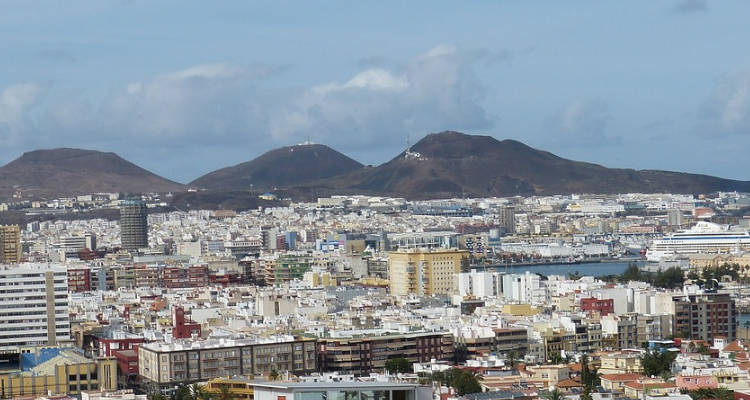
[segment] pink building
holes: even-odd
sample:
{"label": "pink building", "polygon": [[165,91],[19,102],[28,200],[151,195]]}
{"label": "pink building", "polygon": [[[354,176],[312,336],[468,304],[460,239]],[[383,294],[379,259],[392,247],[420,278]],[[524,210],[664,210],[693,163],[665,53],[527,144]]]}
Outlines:
{"label": "pink building", "polygon": [[718,382],[716,378],[712,376],[695,375],[691,375],[683,376],[679,375],[675,377],[676,381],[675,382],[677,386],[681,389],[690,390],[695,390],[703,388],[718,388]]}

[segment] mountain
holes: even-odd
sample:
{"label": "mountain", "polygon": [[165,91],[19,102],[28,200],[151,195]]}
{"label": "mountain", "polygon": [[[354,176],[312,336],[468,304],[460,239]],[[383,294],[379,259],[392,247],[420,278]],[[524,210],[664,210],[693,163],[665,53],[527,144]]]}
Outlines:
{"label": "mountain", "polygon": [[412,199],[469,196],[545,195],[571,193],[615,193],[638,192],[705,193],[719,191],[750,191],[750,182],[724,179],[703,175],[651,170],[613,169],[594,164],[565,159],[548,152],[535,149],[515,140],[500,141],[491,137],[449,131],[428,135],[410,148],[385,164],[372,168],[362,168],[346,176],[314,183],[319,192],[338,193],[365,193],[401,196]]}
{"label": "mountain", "polygon": [[20,157],[0,168],[0,198],[9,199],[15,191],[20,191],[25,199],[31,198],[42,199],[60,196],[101,192],[164,192],[184,190],[184,186],[156,175],[125,160],[114,153],[70,148],[59,148],[47,150],[38,150],[25,153]]}
{"label": "mountain", "polygon": [[214,190],[247,190],[251,185],[259,190],[271,189],[328,178],[348,173],[362,168],[362,164],[324,145],[316,144],[305,144],[301,145],[290,146],[272,150],[250,161],[211,172],[191,182],[191,186]]}

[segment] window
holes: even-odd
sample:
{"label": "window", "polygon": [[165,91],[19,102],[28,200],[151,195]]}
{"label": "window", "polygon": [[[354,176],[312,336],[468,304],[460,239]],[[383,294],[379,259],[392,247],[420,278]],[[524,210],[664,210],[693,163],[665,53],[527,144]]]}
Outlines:
{"label": "window", "polygon": [[295,400],[326,400],[326,392],[300,392],[295,394]]}

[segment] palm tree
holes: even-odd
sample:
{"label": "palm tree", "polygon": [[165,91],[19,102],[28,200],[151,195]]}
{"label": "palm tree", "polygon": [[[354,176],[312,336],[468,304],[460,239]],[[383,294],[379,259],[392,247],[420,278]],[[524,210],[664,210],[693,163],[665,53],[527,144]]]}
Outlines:
{"label": "palm tree", "polygon": [[269,374],[268,379],[271,381],[275,381],[280,379],[280,374],[274,368]]}
{"label": "palm tree", "polygon": [[546,393],[544,393],[542,397],[547,400],[564,400],[565,396],[559,389],[555,388],[555,389]]}
{"label": "palm tree", "polygon": [[218,400],[230,400],[234,399],[234,394],[231,392],[228,384],[224,384],[220,385],[220,390],[218,396]]}
{"label": "palm tree", "polygon": [[514,350],[513,350],[508,353],[507,358],[508,365],[510,366],[511,370],[514,370],[518,360],[518,353]]}
{"label": "palm tree", "polygon": [[202,386],[196,383],[189,386],[191,396],[192,400],[210,400],[211,396]]}

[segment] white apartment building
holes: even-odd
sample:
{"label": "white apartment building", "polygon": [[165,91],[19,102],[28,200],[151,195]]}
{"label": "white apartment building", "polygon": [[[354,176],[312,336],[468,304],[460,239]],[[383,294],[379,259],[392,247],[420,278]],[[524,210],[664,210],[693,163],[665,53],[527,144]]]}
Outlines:
{"label": "white apartment building", "polygon": [[473,270],[465,273],[460,273],[458,278],[459,282],[459,294],[462,296],[473,296],[478,298],[491,297],[497,297],[502,296],[502,277],[504,274],[500,272],[482,271]]}
{"label": "white apartment building", "polygon": [[0,265],[0,351],[16,351],[20,346],[33,345],[53,345],[70,340],[70,327],[68,311],[68,289],[66,269],[61,266],[28,263],[17,265]]}
{"label": "white apartment building", "polygon": [[508,274],[502,276],[502,292],[505,299],[511,302],[535,305],[543,305],[548,304],[550,300],[546,286],[539,276],[526,270],[524,274]]}

